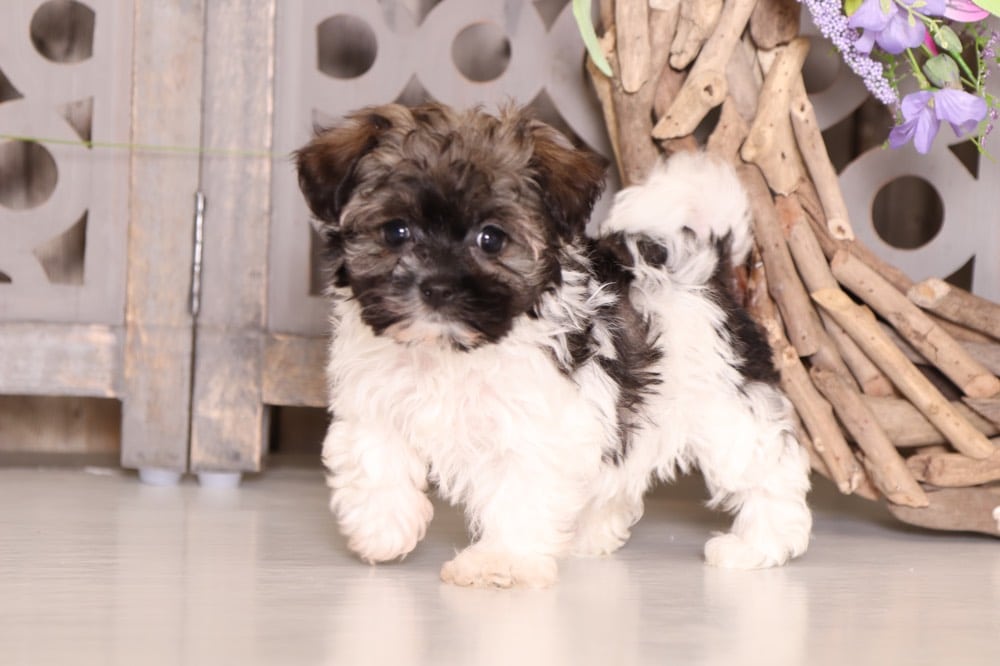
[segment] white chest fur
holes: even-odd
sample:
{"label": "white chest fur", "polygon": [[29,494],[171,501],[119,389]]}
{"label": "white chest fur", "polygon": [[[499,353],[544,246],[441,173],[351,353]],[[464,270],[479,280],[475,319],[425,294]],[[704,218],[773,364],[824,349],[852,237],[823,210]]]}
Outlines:
{"label": "white chest fur", "polygon": [[545,323],[523,317],[503,341],[465,352],[428,345],[402,345],[386,337],[376,336],[359,318],[355,302],[342,300],[337,307],[338,321],[331,348],[328,372],[334,417],[370,423],[404,446],[417,450],[430,466],[432,475],[446,495],[463,494],[455,485],[477,468],[528,460],[564,457],[585,476],[595,472],[610,438],[618,436],[612,424],[617,390],[601,373],[584,369],[572,378],[561,372],[544,343]]}

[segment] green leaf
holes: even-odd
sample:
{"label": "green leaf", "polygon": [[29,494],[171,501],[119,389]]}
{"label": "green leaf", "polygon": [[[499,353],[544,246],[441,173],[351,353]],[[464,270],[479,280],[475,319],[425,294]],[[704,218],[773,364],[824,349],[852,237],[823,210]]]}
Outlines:
{"label": "green leaf", "polygon": [[1000,0],[973,0],[976,5],[996,16],[1000,16]]}
{"label": "green leaf", "polygon": [[845,15],[850,16],[855,13],[860,6],[863,2],[863,0],[845,0],[844,5],[844,9]]}
{"label": "green leaf", "polygon": [[951,28],[946,25],[940,25],[936,30],[932,28],[932,36],[934,41],[937,46],[947,51],[960,56],[962,49],[962,45],[959,37]]}
{"label": "green leaf", "polygon": [[572,5],[573,14],[588,54],[599,70],[606,76],[612,77],[612,70],[600,46],[591,18],[591,0],[573,0]]}

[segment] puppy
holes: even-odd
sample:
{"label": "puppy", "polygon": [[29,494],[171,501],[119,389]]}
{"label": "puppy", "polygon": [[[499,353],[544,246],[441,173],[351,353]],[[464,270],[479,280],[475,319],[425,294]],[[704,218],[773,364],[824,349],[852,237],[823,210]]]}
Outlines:
{"label": "puppy", "polygon": [[301,189],[317,220],[328,257],[333,332],[327,369],[332,420],[323,448],[333,511],[352,551],[369,563],[401,559],[421,541],[433,512],[427,484],[465,509],[474,542],[441,568],[442,580],[460,585],[545,587],[557,579],[556,557],[609,554],[624,544],[643,511],[643,494],[652,483],[699,466],[711,492],[711,505],[737,514],[731,532],[711,537],[704,549],[708,564],[737,569],[777,566],[806,551],[811,527],[806,456],[795,438],[789,404],[777,387],[768,344],[757,325],[737,306],[726,287],[732,264],[744,262],[751,245],[746,197],[732,169],[701,154],[681,154],[657,166],[645,184],[621,191],[595,239],[583,231],[603,181],[603,160],[573,146],[557,131],[514,108],[492,115],[431,104],[413,108],[391,105],[363,109],[318,135],[296,154]]}

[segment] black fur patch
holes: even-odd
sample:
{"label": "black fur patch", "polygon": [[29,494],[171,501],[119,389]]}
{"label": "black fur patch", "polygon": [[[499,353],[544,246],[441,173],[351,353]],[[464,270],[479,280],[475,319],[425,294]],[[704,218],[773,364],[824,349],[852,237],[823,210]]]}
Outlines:
{"label": "black fur patch", "polygon": [[728,337],[740,360],[737,369],[746,381],[755,381],[773,384],[778,382],[779,376],[773,364],[772,351],[762,328],[738,303],[735,297],[730,291],[732,266],[729,256],[729,239],[725,238],[716,242],[716,250],[718,257],[717,267],[709,282],[717,305],[725,312],[724,334]]}
{"label": "black fur patch", "polygon": [[596,360],[619,388],[617,422],[619,434],[619,450],[605,452],[605,460],[618,464],[627,456],[631,436],[641,417],[641,410],[647,397],[661,380],[654,368],[662,357],[648,321],[633,307],[629,298],[629,289],[633,278],[630,268],[633,262],[621,234],[613,234],[589,243],[595,277],[614,291],[618,298],[600,312],[599,317],[608,324],[615,353],[614,357],[598,355]]}

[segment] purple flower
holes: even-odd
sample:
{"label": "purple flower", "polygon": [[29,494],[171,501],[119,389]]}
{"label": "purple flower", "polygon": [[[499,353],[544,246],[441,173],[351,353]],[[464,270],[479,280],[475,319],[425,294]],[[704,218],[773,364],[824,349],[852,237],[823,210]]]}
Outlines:
{"label": "purple flower", "polygon": [[892,148],[900,148],[912,139],[914,146],[919,153],[926,155],[939,129],[941,121],[946,121],[951,125],[956,135],[961,136],[974,130],[987,114],[987,103],[981,98],[963,91],[947,89],[931,91],[921,91],[909,94],[903,98],[901,105],[904,122],[890,132],[889,143]]}
{"label": "purple flower", "polygon": [[866,53],[861,53],[855,46],[858,39],[857,33],[848,26],[848,18],[843,14],[841,0],[801,0],[807,7],[814,23],[826,39],[830,40],[841,54],[845,62],[863,81],[868,90],[880,101],[888,106],[896,104],[898,100],[895,90],[885,77],[882,64],[875,61]]}
{"label": "purple flower", "polygon": [[865,0],[848,19],[848,25],[852,28],[859,28],[863,31],[856,44],[857,50],[868,54],[876,43],[885,51],[893,55],[901,53],[908,48],[919,47],[924,40],[926,29],[922,22],[911,13],[917,13],[927,16],[942,16],[946,9],[946,0]]}

